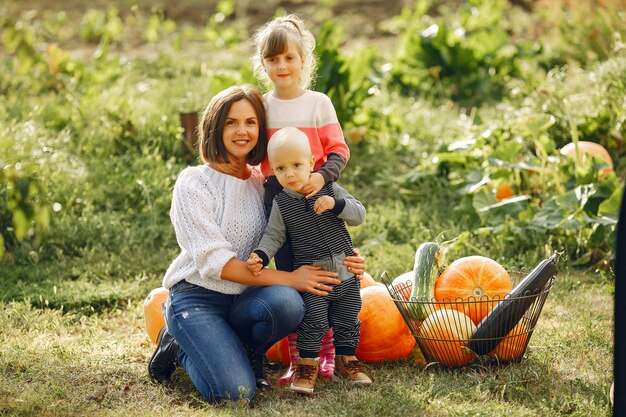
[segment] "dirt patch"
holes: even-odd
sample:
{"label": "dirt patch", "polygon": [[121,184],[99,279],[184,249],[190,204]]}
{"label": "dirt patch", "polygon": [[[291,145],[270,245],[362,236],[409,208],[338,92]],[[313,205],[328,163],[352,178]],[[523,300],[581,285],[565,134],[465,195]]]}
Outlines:
{"label": "dirt patch", "polygon": [[[277,0],[261,1],[237,0],[233,18],[247,19],[252,30],[274,16],[278,10],[301,15],[311,26],[320,24],[327,19],[334,19],[341,23],[351,37],[364,38],[374,38],[385,36],[379,23],[399,13],[404,6],[414,3],[409,0],[338,0],[327,6],[321,6],[319,1],[303,0]],[[0,15],[8,17],[17,17],[26,11],[33,10],[42,15],[46,13],[63,11],[75,21],[81,17],[88,9],[106,9],[114,6],[123,17],[131,12],[131,8],[135,5],[141,10],[147,13],[158,11],[166,17],[178,22],[185,22],[196,25],[204,25],[209,17],[216,12],[217,0],[181,0],[177,1],[155,0],[117,0],[113,1],[97,0],[26,0],[18,1],[0,0]]]}

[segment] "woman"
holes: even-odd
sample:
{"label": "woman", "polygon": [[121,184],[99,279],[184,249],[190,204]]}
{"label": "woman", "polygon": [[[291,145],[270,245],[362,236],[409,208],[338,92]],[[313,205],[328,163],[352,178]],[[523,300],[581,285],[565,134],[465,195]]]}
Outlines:
{"label": "woman", "polygon": [[[262,367],[264,353],[272,344],[296,330],[305,312],[299,291],[323,296],[332,291],[332,286],[340,283],[336,274],[313,266],[303,266],[292,272],[264,269],[258,276],[252,275],[244,260],[258,243],[266,222],[262,196],[262,176],[255,166],[265,158],[267,141],[265,109],[261,95],[250,86],[235,86],[221,92],[212,99],[202,116],[200,149],[203,165],[185,168],[176,180],[170,213],[181,252],[167,270],[162,285],[170,290],[166,307],[167,330],[162,330],[157,341],[157,348],[149,363],[149,375],[159,383],[169,379],[177,363],[183,367],[198,390],[209,403],[252,398],[257,388],[268,386]],[[345,265],[358,276],[365,270],[363,257],[346,257]]]}

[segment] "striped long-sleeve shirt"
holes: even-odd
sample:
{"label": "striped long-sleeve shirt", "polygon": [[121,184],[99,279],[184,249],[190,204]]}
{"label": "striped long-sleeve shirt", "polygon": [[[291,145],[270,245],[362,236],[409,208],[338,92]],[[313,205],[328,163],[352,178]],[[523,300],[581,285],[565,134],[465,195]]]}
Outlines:
{"label": "striped long-sleeve shirt", "polygon": [[[345,224],[353,226],[362,224],[365,219],[365,207],[344,189],[333,182],[328,182],[314,197],[307,199],[298,193],[285,189],[275,197],[269,220],[262,238],[255,251],[263,260],[265,266],[284,243],[288,233],[290,235],[294,257],[294,268],[304,265],[319,265],[325,270],[337,272],[341,281],[345,280],[353,276],[343,264],[344,257],[354,255],[352,241]],[[336,199],[334,208],[319,215],[314,213],[313,208],[316,200],[325,194]]]}

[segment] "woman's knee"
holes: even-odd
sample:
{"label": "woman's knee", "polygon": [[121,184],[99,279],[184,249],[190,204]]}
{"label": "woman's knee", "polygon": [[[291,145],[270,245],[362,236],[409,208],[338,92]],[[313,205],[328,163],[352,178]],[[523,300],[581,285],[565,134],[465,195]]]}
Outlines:
{"label": "woman's knee", "polygon": [[282,323],[286,319],[295,321],[297,326],[304,316],[305,307],[301,296],[296,290],[288,286],[268,286],[266,287],[255,287],[248,290],[242,295],[233,311],[239,314],[243,313],[250,316],[249,318],[258,321],[272,321],[276,320]]}
{"label": "woman's knee", "polygon": [[304,316],[305,310],[305,306],[301,296],[296,290],[288,286],[274,286],[268,288],[270,296],[265,299],[265,301],[275,317],[278,317],[292,320],[297,327]]}
{"label": "woman's knee", "polygon": [[300,294],[289,286],[250,287],[238,299],[231,312],[230,322],[242,341],[260,350],[266,349],[278,340],[297,329],[304,315],[305,308]]}

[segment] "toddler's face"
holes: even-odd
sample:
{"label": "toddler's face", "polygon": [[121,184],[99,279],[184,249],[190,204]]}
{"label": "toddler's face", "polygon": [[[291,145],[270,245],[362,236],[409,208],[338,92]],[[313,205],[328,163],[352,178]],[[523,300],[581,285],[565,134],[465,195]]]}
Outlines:
{"label": "toddler's face", "polygon": [[280,184],[285,188],[299,193],[309,179],[309,177],[314,165],[314,159],[309,152],[305,152],[301,147],[293,146],[284,146],[274,151],[269,157],[270,164]]}

